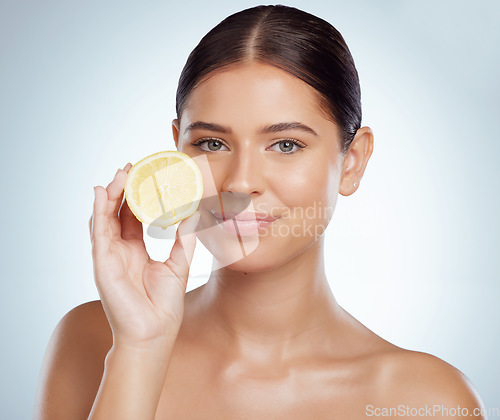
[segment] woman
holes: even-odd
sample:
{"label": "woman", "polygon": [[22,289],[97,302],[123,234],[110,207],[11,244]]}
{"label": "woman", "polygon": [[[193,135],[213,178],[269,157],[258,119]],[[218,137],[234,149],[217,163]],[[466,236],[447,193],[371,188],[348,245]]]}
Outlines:
{"label": "woman", "polygon": [[[224,208],[201,206],[199,212],[182,222],[168,261],[151,261],[144,246],[142,224],[133,216],[122,196],[129,164],[119,170],[107,188],[95,187],[94,211],[90,225],[95,278],[101,300],[81,305],[68,313],[55,330],[44,365],[38,417],[46,419],[268,419],[355,419],[373,416],[456,417],[466,414],[480,418],[481,401],[462,373],[432,355],[404,350],[378,337],[341,308],[330,291],[324,268],[324,231],[330,220],[339,193],[345,196],[355,193],[373,150],[373,134],[369,127],[361,127],[360,87],[353,59],[341,35],[329,23],[299,10],[282,6],[258,6],[230,16],[206,35],[191,54],[182,72],[177,93],[177,118],[172,122],[176,149],[208,162],[213,182]],[[196,240],[194,232],[198,221],[217,225],[199,235],[215,257],[214,269],[207,284],[186,294],[187,278]]]}

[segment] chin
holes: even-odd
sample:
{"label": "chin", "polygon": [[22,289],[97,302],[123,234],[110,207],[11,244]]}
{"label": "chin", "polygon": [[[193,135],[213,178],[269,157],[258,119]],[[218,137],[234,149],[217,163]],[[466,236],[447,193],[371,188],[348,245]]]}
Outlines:
{"label": "chin", "polygon": [[[290,241],[280,243],[276,243],[261,241],[255,249],[250,253],[246,255],[229,261],[227,257],[227,248],[219,248],[210,250],[215,259],[213,266],[213,271],[223,267],[233,271],[244,272],[249,272],[253,273],[270,271],[281,267],[288,262],[293,260],[312,245],[311,241],[302,240],[294,243]],[[217,254],[223,254],[226,260],[217,258]],[[221,263],[225,260],[225,264]]]}
{"label": "chin", "polygon": [[[253,273],[270,271],[281,266],[283,262],[275,258],[268,254],[266,259],[257,252],[255,252],[239,260],[221,267],[227,269],[234,271],[243,272],[251,272]],[[214,261],[214,269],[217,269],[220,264],[218,265],[217,261]]]}
{"label": "chin", "polygon": [[238,237],[233,234],[229,234],[217,226],[197,233],[198,238],[213,256],[214,260],[212,270],[215,271],[224,268],[234,271],[243,272],[265,272],[278,268],[297,257],[304,252],[316,241],[314,237],[304,236],[293,236],[251,235]]}

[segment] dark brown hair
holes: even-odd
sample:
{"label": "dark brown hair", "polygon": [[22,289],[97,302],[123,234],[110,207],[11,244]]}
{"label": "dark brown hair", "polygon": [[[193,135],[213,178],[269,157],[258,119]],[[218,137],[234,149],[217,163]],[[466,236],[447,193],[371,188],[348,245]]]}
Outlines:
{"label": "dark brown hair", "polygon": [[321,106],[330,118],[340,129],[343,138],[340,146],[342,153],[347,150],[361,124],[361,98],[358,74],[351,54],[341,34],[328,22],[308,13],[292,7],[277,5],[275,6],[258,6],[241,11],[226,18],[204,36],[189,56],[180,76],[176,97],[176,112],[179,120],[191,91],[212,72],[223,67],[252,60],[269,64],[282,69],[297,77],[318,91]]}

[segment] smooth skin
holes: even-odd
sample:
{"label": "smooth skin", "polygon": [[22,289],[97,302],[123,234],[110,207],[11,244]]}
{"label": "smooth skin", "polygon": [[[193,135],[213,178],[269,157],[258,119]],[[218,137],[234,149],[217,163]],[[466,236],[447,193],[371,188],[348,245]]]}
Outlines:
{"label": "smooth skin", "polygon": [[[340,153],[340,131],[320,107],[315,91],[303,82],[276,67],[249,61],[214,73],[194,89],[180,120],[172,123],[177,149],[193,157],[206,154],[218,192],[249,194],[255,207],[281,216],[274,223],[289,231],[300,222],[304,230],[298,235],[262,235],[254,253],[213,272],[207,284],[185,294],[188,275],[196,239],[191,232],[205,209],[182,222],[169,259],[164,262],[151,261],[145,249],[140,222],[134,218],[122,197],[128,166],[118,172],[107,188],[97,187],[90,227],[95,279],[102,300],[79,305],[64,317],[55,330],[44,360],[35,412],[38,419],[227,419],[363,419],[386,408],[408,407],[423,411],[426,407],[462,408],[471,413],[484,406],[464,374],[436,357],[395,347],[362,325],[338,305],[330,289],[324,267],[324,238],[305,234],[310,226],[323,231],[331,220],[331,212],[300,219],[298,212],[319,203],[333,209],[339,193],[347,197],[356,191],[373,150],[373,132],[368,126],[359,129],[346,155]],[[213,255],[226,253],[232,242],[223,238],[208,244]],[[295,128],[265,132],[267,126],[297,121],[315,131]],[[209,123],[194,129],[187,128],[195,122]],[[435,411],[433,418],[454,418]],[[290,149],[289,139],[301,144]],[[212,142],[193,145],[202,139]]]}

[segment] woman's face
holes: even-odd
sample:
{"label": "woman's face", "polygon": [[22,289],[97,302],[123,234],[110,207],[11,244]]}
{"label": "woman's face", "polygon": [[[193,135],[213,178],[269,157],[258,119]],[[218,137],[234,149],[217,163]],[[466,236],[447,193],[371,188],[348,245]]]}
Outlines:
{"label": "woman's face", "polygon": [[279,266],[298,255],[319,239],[331,219],[338,193],[343,159],[339,150],[340,134],[336,125],[327,118],[320,108],[314,89],[299,79],[276,67],[258,63],[252,63],[230,67],[215,72],[192,91],[179,123],[174,120],[174,136],[178,150],[194,158],[202,168],[204,178],[205,194],[200,206],[202,223],[206,230],[197,235],[222,266],[239,271],[263,271]]}

